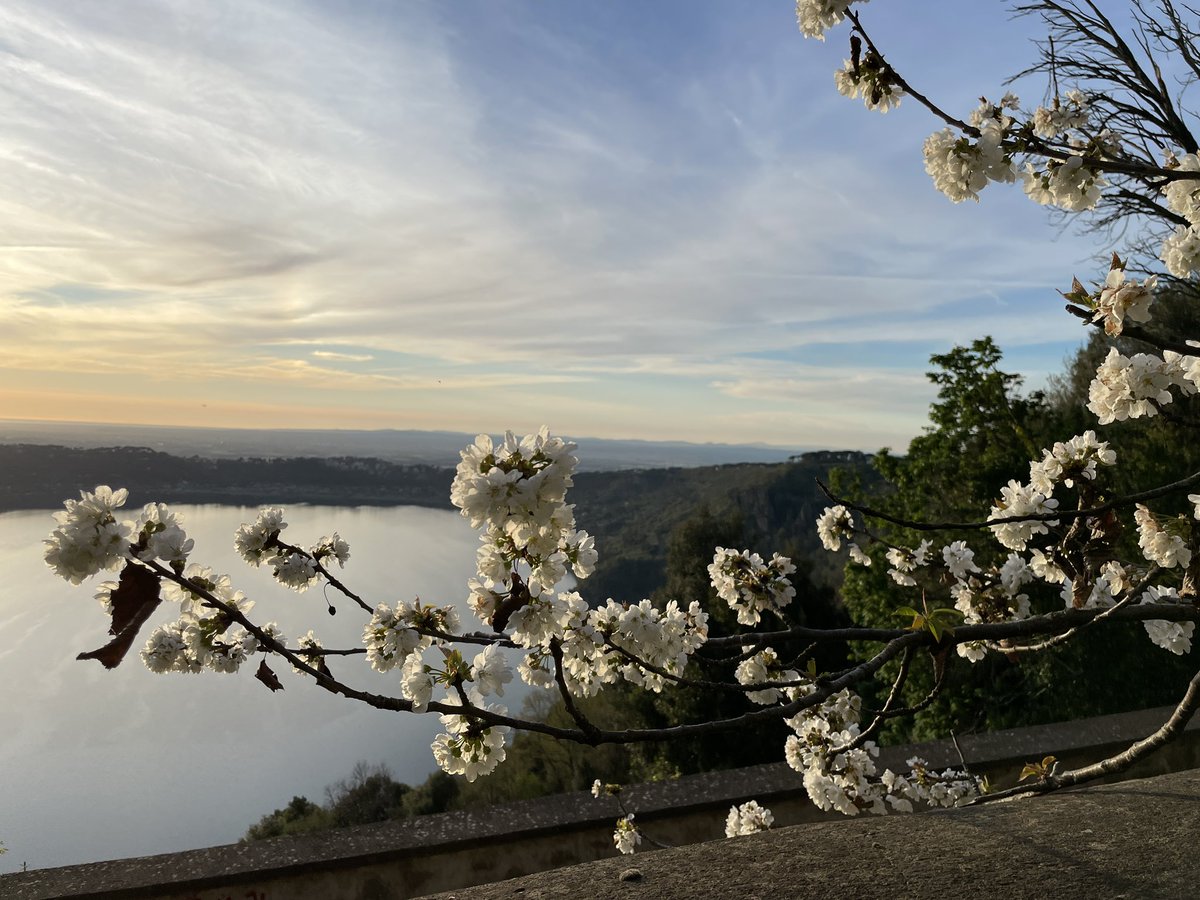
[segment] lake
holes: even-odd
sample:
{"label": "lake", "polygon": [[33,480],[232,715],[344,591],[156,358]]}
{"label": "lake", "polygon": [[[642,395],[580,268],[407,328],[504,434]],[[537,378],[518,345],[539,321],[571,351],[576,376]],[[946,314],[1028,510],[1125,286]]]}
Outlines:
{"label": "lake", "polygon": [[[236,674],[154,675],[138,659],[142,637],[121,666],[108,672],[96,661],[76,661],[77,654],[106,644],[108,620],[93,597],[92,582],[76,588],[57,578],[42,562],[42,542],[54,525],[49,511],[0,513],[0,556],[5,586],[0,596],[0,676],[6,693],[0,737],[0,839],[10,851],[0,857],[0,872],[29,869],[174,851],[236,841],[258,818],[301,794],[321,803],[325,786],[348,775],[357,760],[388,764],[396,778],[414,785],[436,768],[428,745],[440,729],[437,715],[389,714],[331,695],[292,673],[286,662],[271,662],[286,689],[273,694],[252,676],[258,661]],[[458,605],[467,629],[474,620],[465,604],[467,579],[473,575],[477,535],[457,513],[413,507],[357,508],[290,506],[283,539],[306,546],[336,529],[351,545],[351,557],[341,577],[371,604],[405,599]],[[365,615],[345,599],[331,618],[320,587],[299,595],[278,587],[266,571],[246,567],[232,549],[237,525],[255,519],[256,509],[212,505],[175,507],[196,544],[191,560],[228,573],[255,603],[255,621],[277,620],[292,639],[312,628],[327,646],[360,646]],[[330,664],[354,686],[398,695],[399,670],[380,676],[355,657]],[[142,631],[171,619],[174,606],[165,603]],[[514,711],[521,701],[506,694],[505,699]]]}

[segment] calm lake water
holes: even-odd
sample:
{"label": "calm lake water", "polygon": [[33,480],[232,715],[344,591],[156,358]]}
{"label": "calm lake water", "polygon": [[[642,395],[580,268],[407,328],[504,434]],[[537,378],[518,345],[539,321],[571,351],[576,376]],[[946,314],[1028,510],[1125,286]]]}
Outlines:
{"label": "calm lake water", "polygon": [[[7,872],[115,858],[159,853],[236,841],[258,817],[286,804],[296,794],[323,801],[324,786],[347,775],[357,760],[388,764],[398,779],[415,784],[436,768],[428,745],[439,729],[438,717],[390,714],[330,695],[293,674],[288,665],[272,663],[286,690],[273,694],[253,678],[254,665],[235,675],[153,675],[133,652],[118,669],[106,671],[96,661],[76,661],[76,654],[106,644],[108,623],[88,584],[75,588],[54,576],[42,561],[42,540],[54,527],[50,512],[0,513],[0,560],[5,582],[0,594],[0,679],[5,693],[0,731],[0,839],[10,851],[0,857],[0,871]],[[351,545],[351,558],[343,574],[345,582],[371,603],[419,597],[425,602],[456,603],[469,623],[465,583],[473,573],[477,537],[463,518],[452,512],[415,508],[342,508],[290,506],[284,538],[304,546],[336,529]],[[252,615],[259,621],[275,620],[293,637],[313,628],[328,646],[359,646],[365,617],[346,601],[329,617],[321,588],[299,595],[277,587],[265,571],[251,569],[238,559],[231,544],[236,526],[255,517],[255,509],[221,506],[177,506],[188,532],[197,542],[191,559],[228,573],[257,605]],[[354,673],[349,682],[384,693],[398,693],[398,672],[380,676],[358,659],[334,662],[338,674]],[[166,604],[146,628],[172,617]],[[519,699],[505,696],[511,708],[519,708]]]}

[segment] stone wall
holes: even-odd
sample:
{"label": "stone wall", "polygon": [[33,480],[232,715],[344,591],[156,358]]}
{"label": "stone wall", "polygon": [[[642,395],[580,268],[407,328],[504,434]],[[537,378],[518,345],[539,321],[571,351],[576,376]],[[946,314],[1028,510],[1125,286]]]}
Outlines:
{"label": "stone wall", "polygon": [[1109,785],[1093,786],[1017,802],[997,803],[914,816],[862,817],[839,822],[801,825],[714,843],[693,845],[638,856],[601,860],[496,883],[451,891],[425,900],[766,900],[901,900],[905,898],[969,898],[973,900],[1135,900],[1196,898],[1200,876],[1194,840],[1200,831],[1200,772],[1195,770]]}
{"label": "stone wall", "polygon": [[[614,800],[577,793],[476,810],[259,842],[0,876],[0,897],[21,900],[96,897],[183,900],[395,900],[491,882],[615,855],[610,834],[619,811]],[[754,797],[774,811],[778,828],[828,818],[808,804],[799,775],[781,763],[625,788],[624,799],[645,831],[663,842],[681,846],[722,837],[724,816],[731,805]],[[1051,753],[1070,766],[1097,760],[1154,731],[1170,711],[1160,709],[960,738],[959,745],[971,769],[1001,787],[1013,782],[1023,763]],[[1183,737],[1130,773],[1129,778],[1200,768],[1200,722],[1193,722]],[[958,750],[948,741],[883,749],[880,764],[902,769],[910,756],[922,756],[936,769],[959,764]]]}

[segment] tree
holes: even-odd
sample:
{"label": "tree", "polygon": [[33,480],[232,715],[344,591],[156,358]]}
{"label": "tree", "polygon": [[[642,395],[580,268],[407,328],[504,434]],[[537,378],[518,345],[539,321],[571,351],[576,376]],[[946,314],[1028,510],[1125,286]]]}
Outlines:
{"label": "tree", "polygon": [[[242,556],[297,591],[322,583],[367,619],[362,648],[326,648],[312,631],[292,642],[255,615],[228,577],[191,563],[192,543],[168,508],[152,503],[127,524],[117,519],[126,494],[103,487],[67,503],[47,548],[47,563],[76,584],[106,569],[121,573],[100,591],[112,612],[112,642],[84,657],[117,666],[163,600],[181,604],[177,619],[152,631],[140,655],[154,672],[235,671],[258,655],[257,677],[273,691],[281,686],[267,659],[282,661],[327,691],[392,712],[438,711],[446,728],[432,746],[441,769],[473,782],[503,761],[510,728],[589,745],[688,740],[785,722],[784,757],[800,772],[815,804],[852,814],[991,800],[1014,793],[1041,793],[1117,771],[1177,734],[1200,702],[1200,672],[1192,675],[1172,716],[1155,735],[1098,766],[1059,773],[1043,767],[1025,785],[989,794],[969,772],[877,772],[874,738],[891,719],[912,715],[958,686],[947,679],[951,667],[1059,651],[1090,633],[1133,623],[1155,645],[1179,656],[1189,651],[1197,617],[1200,494],[1189,495],[1184,516],[1161,504],[1200,483],[1200,473],[1127,490],[1118,479],[1120,455],[1091,429],[1055,441],[1038,430],[1045,398],[1018,395],[993,346],[983,341],[935,360],[942,389],[932,431],[918,439],[912,463],[880,461],[903,491],[932,485],[913,519],[837,496],[817,522],[824,546],[871,570],[879,592],[887,565],[894,622],[836,628],[799,624],[791,559],[717,547],[706,572],[732,633],[716,634],[720,619],[699,600],[587,605],[578,594],[554,589],[569,571],[581,580],[591,573],[597,554],[566,501],[575,464],[574,445],[542,433],[495,442],[485,435],[463,451],[450,497],[484,537],[468,604],[484,629],[464,632],[454,607],[371,604],[332,572],[348,560],[349,545],[335,533],[306,548],[283,540],[284,513],[269,507],[236,534]],[[954,202],[977,198],[989,184],[1021,181],[1028,197],[1103,230],[1130,225],[1136,240],[1087,286],[1076,277],[1063,292],[1070,312],[1108,337],[1140,342],[1138,353],[1110,347],[1087,388],[1087,406],[1099,425],[1154,422],[1200,389],[1200,362],[1186,332],[1153,324],[1158,293],[1200,272],[1200,163],[1185,96],[1200,76],[1191,9],[1166,0],[1133,0],[1129,22],[1114,22],[1092,0],[1030,0],[1017,10],[1043,19],[1048,37],[1030,71],[1048,77],[1051,98],[1031,111],[1008,93],[960,118],[907,81],[873,38],[853,0],[797,0],[799,27],[810,38],[849,22],[849,56],[836,77],[841,92],[884,111],[905,99],[920,105],[945,126],[924,142],[925,167],[938,189]],[[659,695],[683,686],[735,698],[734,710],[716,704],[705,720],[630,729],[596,722],[583,702],[619,682]],[[503,653],[518,655],[523,680],[557,695],[569,720],[562,724],[511,716],[490,699],[514,675]],[[347,674],[358,655],[380,673],[400,669],[400,696],[374,693]],[[806,646],[857,642],[859,657],[844,667],[822,670]],[[929,687],[914,705],[901,703],[906,686],[923,669]],[[636,827],[625,817],[614,838],[623,851],[636,845]],[[745,809],[730,828],[759,827],[767,818]],[[859,691],[883,698],[874,708],[864,707]]]}
{"label": "tree", "polygon": [[322,830],[331,827],[328,812],[319,805],[302,796],[295,796],[287,806],[263,817],[259,822],[249,828],[243,840],[250,841]]}
{"label": "tree", "polygon": [[[904,457],[882,452],[877,464],[888,480],[870,502],[893,515],[917,520],[936,514],[964,517],[1000,495],[1008,478],[1032,455],[1027,448],[1048,443],[1076,416],[1075,400],[1060,392],[1052,399],[1039,394],[1019,396],[1020,377],[1000,371],[1001,352],[986,338],[931,359],[936,368],[928,377],[941,387],[925,433],[913,439]],[[1091,630],[1051,653],[1016,655],[993,652],[970,666],[947,657],[944,687],[910,717],[892,719],[881,732],[888,741],[921,741],[956,731],[992,730],[1123,711],[1171,702],[1191,676],[1186,660],[1167,654],[1145,655],[1132,625]],[[841,593],[854,622],[884,628],[897,622],[897,583],[889,573],[884,542],[873,547],[871,567],[848,565]],[[1124,442],[1118,452],[1124,477],[1152,458],[1156,468],[1193,466],[1191,443],[1159,437],[1139,449]],[[900,695],[905,706],[916,706],[933,692],[934,672],[921,667],[910,673]],[[1021,588],[1035,605],[1052,608],[1060,591],[1048,585],[1024,584]],[[916,546],[923,535],[911,529],[892,529],[886,544]],[[1004,548],[979,547],[976,563],[1003,566],[1007,555]],[[1073,373],[1093,351],[1085,345],[1068,365]],[[1124,535],[1122,553],[1137,554],[1137,544]],[[882,684],[863,697],[880,705]],[[884,669],[885,675],[896,672],[894,663]],[[870,644],[859,649],[870,656]]]}

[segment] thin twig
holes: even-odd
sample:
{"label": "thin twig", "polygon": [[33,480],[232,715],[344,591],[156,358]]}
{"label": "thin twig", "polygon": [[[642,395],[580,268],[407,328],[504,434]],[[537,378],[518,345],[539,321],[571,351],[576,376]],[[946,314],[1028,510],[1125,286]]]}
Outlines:
{"label": "thin twig", "polygon": [[1151,735],[1133,744],[1124,751],[1093,764],[1058,774],[1050,773],[1035,781],[997,792],[982,795],[972,800],[972,805],[1046,793],[1063,788],[1083,784],[1099,778],[1123,772],[1131,766],[1181,735],[1200,702],[1200,670],[1192,678],[1184,695],[1166,722]]}
{"label": "thin twig", "polygon": [[1092,517],[1128,505],[1154,499],[1184,490],[1200,483],[1200,471],[1175,482],[1134,494],[1125,495],[1107,503],[1085,509],[1069,510],[1014,516],[1002,516],[974,522],[941,522],[933,523],[908,520],[837,496],[819,479],[814,479],[821,490],[829,500],[867,517],[881,520],[897,526],[918,531],[951,531],[978,530],[1002,524],[1025,522],[1049,522]]}

